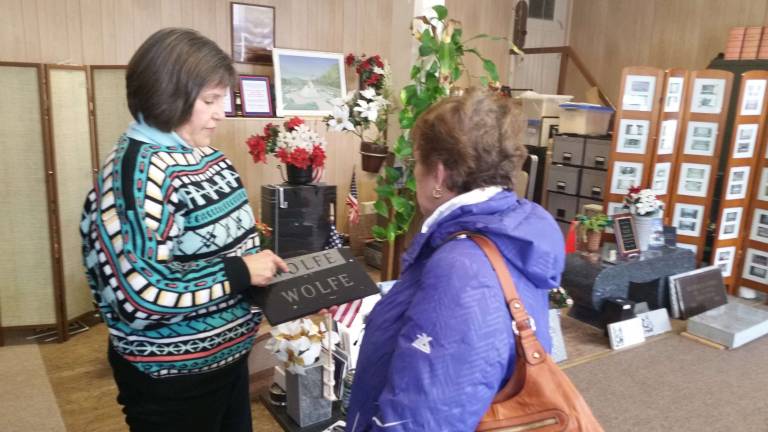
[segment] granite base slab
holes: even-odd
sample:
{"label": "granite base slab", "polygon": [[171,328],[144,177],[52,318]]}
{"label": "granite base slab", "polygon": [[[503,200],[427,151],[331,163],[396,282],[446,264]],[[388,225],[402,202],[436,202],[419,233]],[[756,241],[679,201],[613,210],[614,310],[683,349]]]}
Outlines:
{"label": "granite base slab", "polygon": [[731,302],[690,318],[687,322],[687,331],[692,334],[715,342],[732,349],[740,346],[768,334],[768,311],[740,303]]}

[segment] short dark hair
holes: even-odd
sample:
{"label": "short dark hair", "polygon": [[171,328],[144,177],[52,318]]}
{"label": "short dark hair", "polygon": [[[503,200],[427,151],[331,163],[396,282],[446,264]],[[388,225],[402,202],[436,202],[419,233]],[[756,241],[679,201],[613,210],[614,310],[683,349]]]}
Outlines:
{"label": "short dark hair", "polygon": [[187,122],[191,116],[194,104],[201,91],[207,86],[232,86],[236,80],[236,74],[231,59],[216,43],[194,30],[183,28],[165,28],[154,33],[141,45],[131,58],[126,73],[126,85],[128,105],[132,115],[138,122],[140,113],[146,123],[162,131],[169,132]]}
{"label": "short dark hair", "polygon": [[450,96],[440,100],[419,116],[411,131],[410,135],[420,163],[432,170],[438,161],[442,162],[448,172],[445,185],[448,190],[460,194],[480,187],[491,186],[515,187],[516,172],[521,169],[528,152],[522,142],[524,118],[519,105],[508,97],[496,92],[471,88],[459,96]]}

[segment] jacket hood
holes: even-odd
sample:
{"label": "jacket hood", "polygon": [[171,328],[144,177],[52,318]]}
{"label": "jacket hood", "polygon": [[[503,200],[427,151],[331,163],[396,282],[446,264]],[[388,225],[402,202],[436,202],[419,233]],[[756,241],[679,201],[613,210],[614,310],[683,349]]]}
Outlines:
{"label": "jacket hood", "polygon": [[519,199],[513,191],[503,190],[485,201],[456,208],[439,220],[425,233],[417,234],[403,258],[403,270],[407,269],[421,253],[429,255],[458,232],[469,231],[483,234],[493,240],[507,260],[520,274],[525,276],[537,289],[549,289],[559,286],[561,275],[564,268],[564,241],[562,233],[551,215],[538,205],[526,200]]}

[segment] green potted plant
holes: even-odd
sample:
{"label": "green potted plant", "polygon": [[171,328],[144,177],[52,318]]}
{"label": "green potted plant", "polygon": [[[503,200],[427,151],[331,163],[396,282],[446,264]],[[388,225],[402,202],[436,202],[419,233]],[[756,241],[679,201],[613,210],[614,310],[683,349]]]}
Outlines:
{"label": "green potted plant", "polygon": [[[393,257],[392,252],[396,238],[407,233],[416,210],[415,192],[417,187],[413,176],[412,147],[409,132],[419,115],[441,98],[450,95],[455,82],[460,79],[465,69],[463,58],[465,54],[470,53],[480,58],[487,76],[481,77],[479,81],[484,85],[492,83],[497,87],[499,78],[495,64],[490,60],[483,57],[476,49],[467,47],[466,42],[490,36],[482,34],[463,41],[461,23],[448,17],[448,9],[439,5],[433,7],[436,17],[419,16],[415,18],[412,26],[412,34],[419,43],[418,55],[410,73],[412,83],[404,87],[400,93],[401,110],[398,117],[401,133],[393,147],[395,158],[400,169],[388,166],[377,179],[377,200],[375,204],[376,211],[388,221],[385,226],[373,226],[372,233],[376,239],[388,242],[390,247],[386,266],[391,269]],[[392,278],[398,275],[386,274],[382,277]],[[423,25],[424,30],[417,30]]]}
{"label": "green potted plant", "polygon": [[610,219],[605,213],[597,213],[590,216],[580,214],[575,217],[579,223],[578,228],[583,242],[586,244],[586,248],[588,252],[597,252],[600,247],[602,233],[610,223]]}

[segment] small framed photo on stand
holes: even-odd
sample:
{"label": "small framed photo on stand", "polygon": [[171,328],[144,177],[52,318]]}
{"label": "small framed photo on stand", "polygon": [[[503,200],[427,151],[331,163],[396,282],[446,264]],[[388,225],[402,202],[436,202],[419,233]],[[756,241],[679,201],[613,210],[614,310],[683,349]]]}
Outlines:
{"label": "small framed photo on stand", "polygon": [[233,89],[229,88],[226,93],[222,99],[223,108],[226,117],[234,117],[236,113],[235,112],[235,101]]}
{"label": "small framed photo on stand", "polygon": [[246,117],[273,117],[274,115],[270,85],[270,79],[266,76],[241,75],[239,79],[240,94],[243,116]]}
{"label": "small framed photo on stand", "polygon": [[631,215],[628,214],[613,215],[614,227],[614,232],[618,249],[620,254],[625,257],[639,253],[639,247],[636,240],[634,223]]}

